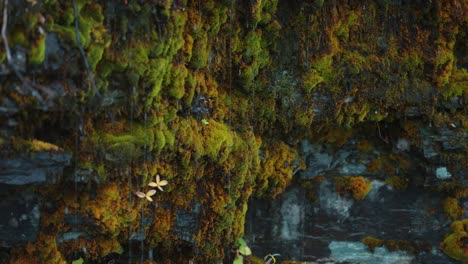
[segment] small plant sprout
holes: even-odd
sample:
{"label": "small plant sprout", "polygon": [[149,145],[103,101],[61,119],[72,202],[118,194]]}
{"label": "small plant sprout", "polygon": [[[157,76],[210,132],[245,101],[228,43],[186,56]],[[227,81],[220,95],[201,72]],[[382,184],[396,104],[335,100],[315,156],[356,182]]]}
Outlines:
{"label": "small plant sprout", "polygon": [[265,264],[272,264],[276,263],[276,258],[274,257],[281,256],[280,254],[269,254],[264,257]]}
{"label": "small plant sprout", "polygon": [[146,193],[146,194],[142,192],[139,191],[135,192],[136,195],[141,198],[145,198],[150,201],[152,201],[154,200],[150,197],[153,196],[156,192],[156,190],[152,189],[150,190]]}
{"label": "small plant sprout", "polygon": [[152,187],[156,187],[160,190],[163,191],[162,186],[166,186],[168,183],[168,181],[166,180],[160,180],[160,176],[158,173],[156,176],[156,182],[150,182],[148,185]]}
{"label": "small plant sprout", "polygon": [[201,121],[204,125],[208,125],[209,123],[206,119],[202,119]]}

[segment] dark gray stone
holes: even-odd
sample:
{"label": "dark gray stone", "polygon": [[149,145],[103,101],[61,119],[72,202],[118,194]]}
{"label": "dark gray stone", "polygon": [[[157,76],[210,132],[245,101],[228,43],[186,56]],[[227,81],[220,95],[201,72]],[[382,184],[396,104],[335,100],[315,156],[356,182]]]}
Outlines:
{"label": "dark gray stone", "polygon": [[[395,254],[384,250],[378,251],[376,255],[368,253],[367,258],[360,263],[376,263],[371,260],[379,259],[379,263],[406,263],[402,260],[412,259],[414,263],[431,263],[428,259],[433,258],[435,263],[455,263],[436,249],[449,231],[450,220],[439,210],[432,214],[427,213],[435,208],[440,208],[440,203],[444,197],[419,189],[409,189],[403,192],[394,191],[381,181],[372,181],[372,190],[364,200],[358,201],[337,195],[332,184],[326,180],[319,187],[316,201],[312,202],[306,198],[305,191],[298,185],[292,185],[274,201],[251,200],[247,214],[244,237],[255,255],[262,256],[272,253],[281,253],[281,260],[317,261],[332,257],[348,255],[358,256],[361,251],[351,254],[358,242],[367,235],[387,240],[423,241],[428,248],[435,248],[433,252],[416,254],[404,253]],[[354,243],[344,244],[339,248],[332,246],[345,241]],[[337,264],[341,261],[354,261],[351,257],[347,259],[336,259]],[[399,260],[403,262],[394,262]]]}
{"label": "dark gray stone", "polygon": [[45,68],[54,71],[58,70],[62,65],[64,61],[63,62],[64,51],[60,46],[57,35],[53,32],[49,32],[46,36],[46,42],[45,59],[44,64]]}
{"label": "dark gray stone", "polygon": [[64,167],[70,164],[71,157],[71,153],[55,152],[38,152],[31,155],[31,157],[22,157],[14,159],[4,160],[0,160],[0,183],[4,184],[15,185],[40,184],[48,184],[57,182],[57,180],[63,173]]}
{"label": "dark gray stone", "polygon": [[19,109],[16,103],[9,99],[10,98],[5,97],[4,99],[3,97],[0,106],[0,114],[2,115],[9,116],[15,114],[19,111]]}
{"label": "dark gray stone", "polygon": [[176,214],[176,230],[178,237],[182,240],[191,243],[195,243],[193,238],[198,229],[199,219],[199,215],[201,211],[201,203],[196,203],[193,210],[188,212],[186,211],[181,211]]}
{"label": "dark gray stone", "polygon": [[68,232],[57,235],[56,241],[58,242],[56,243],[61,243],[73,240],[76,240],[80,238],[81,237],[88,237],[88,236],[85,232],[79,231],[70,231],[72,232]]}
{"label": "dark gray stone", "polygon": [[37,198],[34,193],[29,192],[23,193],[17,191],[13,192],[8,190],[2,190],[2,194],[7,195],[11,192],[9,196],[3,197],[0,201],[0,244],[4,247],[10,247],[22,245],[26,243],[35,241],[39,232],[40,210]]}

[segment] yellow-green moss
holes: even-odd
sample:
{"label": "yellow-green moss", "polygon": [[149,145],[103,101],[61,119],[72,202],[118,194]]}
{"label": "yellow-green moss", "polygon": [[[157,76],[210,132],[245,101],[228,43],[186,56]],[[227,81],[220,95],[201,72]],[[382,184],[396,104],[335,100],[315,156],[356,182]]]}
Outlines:
{"label": "yellow-green moss", "polygon": [[462,216],[463,214],[463,209],[459,204],[459,200],[453,197],[449,197],[445,199],[444,199],[442,203],[443,203],[443,207],[445,214],[453,220],[455,220]]}
{"label": "yellow-green moss", "polygon": [[41,36],[38,40],[36,40],[35,44],[29,51],[28,55],[28,59],[29,63],[34,64],[39,64],[43,62],[45,58],[45,51],[46,47],[45,42],[46,37],[45,36]]}
{"label": "yellow-green moss", "polygon": [[264,157],[262,161],[262,170],[257,180],[256,193],[257,196],[265,198],[274,198],[281,193],[282,193],[292,180],[292,176],[293,171],[299,164],[294,164],[294,160],[298,159],[298,154],[296,150],[287,145],[283,142],[279,141],[280,142],[274,142],[267,145],[268,148],[264,150]]}
{"label": "yellow-green moss", "polygon": [[31,142],[33,151],[59,151],[60,149],[59,147],[53,144],[39,140],[35,139],[34,138]]}
{"label": "yellow-green moss", "polygon": [[316,70],[312,69],[304,76],[303,81],[303,86],[307,92],[311,92],[316,86],[324,81],[324,79],[318,74]]}
{"label": "yellow-green moss", "polygon": [[453,222],[451,226],[452,233],[448,235],[440,245],[439,247],[445,254],[454,259],[460,261],[464,263],[468,262],[468,251],[466,247],[465,241],[468,237],[468,232],[467,234],[468,226],[468,219],[463,219],[465,220],[457,221]]}
{"label": "yellow-green moss", "polygon": [[468,85],[468,71],[465,69],[459,69],[461,70],[456,70],[454,74],[450,76],[450,78],[448,82],[442,88],[441,86],[440,92],[445,99],[449,99],[456,96],[461,96],[465,93],[466,93]]}
{"label": "yellow-green moss", "polygon": [[108,158],[116,159],[114,161],[126,162],[138,159],[142,154],[145,147],[147,151],[152,151],[155,145],[155,135],[150,127],[144,127],[143,125],[136,123],[126,123],[123,131],[117,131],[113,133],[110,131],[100,131],[91,136],[91,141],[95,148],[109,155]]}

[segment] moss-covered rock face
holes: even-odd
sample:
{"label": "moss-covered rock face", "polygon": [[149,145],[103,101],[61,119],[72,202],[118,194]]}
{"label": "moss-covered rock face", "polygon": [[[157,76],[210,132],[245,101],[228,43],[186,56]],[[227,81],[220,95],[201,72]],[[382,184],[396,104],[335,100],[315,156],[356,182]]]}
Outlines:
{"label": "moss-covered rock face", "polygon": [[[392,135],[404,135],[413,147],[424,143],[425,126],[450,130],[461,143],[466,132],[467,68],[466,44],[468,23],[465,2],[461,0],[401,3],[397,1],[226,1],[196,1],[176,0],[154,1],[100,1],[86,0],[64,1],[10,1],[7,10],[6,34],[12,59],[7,60],[4,38],[0,42],[0,142],[2,157],[26,155],[33,152],[64,150],[74,154],[74,163],[57,184],[39,188],[43,212],[38,240],[12,251],[13,263],[32,263],[35,257],[60,263],[81,254],[85,260],[96,260],[121,250],[128,251],[128,239],[137,231],[145,231],[144,246],[157,248],[158,258],[164,261],[218,263],[225,255],[225,250],[242,235],[247,202],[252,195],[267,199],[273,199],[289,185],[295,171],[304,166],[297,150],[299,141],[326,142],[338,148],[358,133],[377,135],[385,143],[393,143]],[[437,162],[448,166],[451,171],[466,171],[466,143],[455,144],[437,151]],[[348,177],[338,180],[339,191],[363,200],[371,186],[363,177]],[[74,241],[57,244],[55,237],[78,227],[64,219],[66,214],[77,214],[89,220],[90,225],[81,229],[86,234]],[[153,196],[155,203],[137,199],[133,192],[146,189],[157,173],[170,181],[166,190]],[[395,175],[394,163],[401,164],[397,156],[377,157],[366,165],[369,171]],[[180,213],[196,212],[199,219],[188,237],[180,237]],[[459,194],[451,194],[444,204],[448,216],[454,219],[460,218]],[[408,179],[397,176],[388,180],[396,189],[405,189]],[[194,250],[192,255],[178,258],[178,248],[187,244]],[[362,152],[372,152],[373,145],[363,141],[358,144]],[[457,259],[461,258],[450,243],[445,252]]]}

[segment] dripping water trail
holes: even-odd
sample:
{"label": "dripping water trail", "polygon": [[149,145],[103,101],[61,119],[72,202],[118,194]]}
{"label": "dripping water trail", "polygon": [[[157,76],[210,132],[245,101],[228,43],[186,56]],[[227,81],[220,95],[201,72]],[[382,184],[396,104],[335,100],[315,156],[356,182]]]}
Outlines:
{"label": "dripping water trail", "polygon": [[[77,114],[75,117],[75,138],[74,142],[73,165],[73,169],[74,193],[74,197],[75,207],[78,203],[78,188],[77,184],[78,180],[77,168],[79,143],[79,138],[81,137],[82,133],[80,123],[80,115]],[[77,231],[77,227],[78,223],[77,219],[78,215],[79,208],[77,206],[73,211],[74,217],[73,215],[74,221],[72,226],[72,230]],[[80,238],[76,238],[74,242],[75,244],[75,248],[74,257],[75,261],[78,257],[78,252],[77,250],[79,246],[79,242],[78,239]]]}
{"label": "dripping water trail", "polygon": [[[228,76],[229,80],[228,84],[229,86],[229,97],[230,101],[229,106],[229,126],[231,137],[233,132],[232,123],[232,66],[232,49],[233,29],[233,25],[235,8],[234,1],[231,1],[231,5],[229,11],[230,24],[229,27],[229,50],[228,54],[229,66],[229,72]],[[230,224],[228,231],[226,239],[227,243],[227,249],[225,250],[227,257],[228,263],[232,263],[231,256],[231,250],[232,246],[229,244],[232,228]],[[231,169],[229,166],[228,171],[227,184],[229,197],[231,197]],[[229,206],[232,207],[231,203]]]}
{"label": "dripping water trail", "polygon": [[[131,164],[131,169],[130,173],[128,177],[129,199],[128,203],[129,201],[130,208],[132,208],[131,204],[133,199],[132,184],[133,167]],[[129,223],[128,238],[128,246],[129,254],[128,263],[131,264],[132,258],[132,251],[131,247],[132,241],[131,243],[132,229],[132,223]],[[133,135],[133,99],[131,99],[130,114],[131,121],[130,122],[130,134]],[[129,44],[127,44],[127,53],[129,60],[129,68],[131,68],[131,61],[129,48]],[[133,86],[132,90],[132,94],[135,88]]]}
{"label": "dripping water trail", "polygon": [[[144,223],[144,205],[143,207],[142,205],[140,214],[141,214],[140,218],[139,231],[139,235],[141,236],[140,247],[140,263],[144,263],[144,240],[146,235],[144,229],[142,229],[142,227]],[[132,113],[134,112],[135,102],[134,103],[134,98],[136,94],[136,89],[137,88],[133,87],[132,92]],[[137,186],[141,185],[140,181],[140,177],[137,176]],[[144,155],[143,159],[144,159],[146,151],[146,141],[144,144]],[[144,129],[146,129],[146,112],[145,115],[145,120]],[[133,113],[132,115],[132,124],[133,122]]]}

